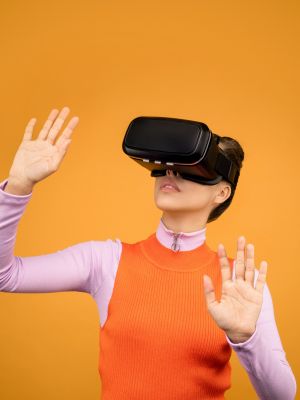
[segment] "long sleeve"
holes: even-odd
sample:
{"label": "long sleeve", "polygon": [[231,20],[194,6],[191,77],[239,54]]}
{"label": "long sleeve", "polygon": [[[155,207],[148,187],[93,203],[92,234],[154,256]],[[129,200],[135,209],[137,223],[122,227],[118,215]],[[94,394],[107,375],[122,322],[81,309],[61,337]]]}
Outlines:
{"label": "long sleeve", "polygon": [[[86,292],[93,295],[101,285],[102,281],[102,267],[94,250],[94,241],[90,241],[79,243],[53,253],[27,257],[14,256],[13,252],[16,239],[17,229],[19,221],[25,210],[27,204],[32,196],[32,193],[25,195],[15,195],[4,191],[8,178],[0,183],[0,291],[7,292],[44,292],[77,291]],[[106,246],[106,242],[103,242],[103,246]]]}
{"label": "long sleeve", "polygon": [[[231,342],[227,335],[225,335],[228,342],[234,350],[247,373],[260,400],[294,400],[297,388],[296,379],[288,362],[279,335],[274,315],[274,309],[271,294],[266,283],[264,287],[262,308],[256,325],[256,329],[252,336],[246,341],[242,343],[235,343]],[[255,285],[259,272],[255,268]],[[236,271],[233,270],[233,277]]]}

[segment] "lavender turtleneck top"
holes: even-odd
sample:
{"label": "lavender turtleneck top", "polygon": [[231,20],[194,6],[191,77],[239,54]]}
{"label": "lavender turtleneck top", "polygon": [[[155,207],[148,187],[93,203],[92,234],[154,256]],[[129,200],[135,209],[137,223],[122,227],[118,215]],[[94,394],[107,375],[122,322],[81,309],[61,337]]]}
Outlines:
{"label": "lavender turtleneck top", "polygon": [[[27,257],[13,256],[18,224],[33,193],[25,195],[15,195],[4,191],[8,178],[0,183],[0,291],[18,293],[38,293],[68,291],[77,291],[89,293],[94,299],[98,308],[101,328],[106,321],[108,306],[112,293],[117,270],[122,251],[122,243],[120,239],[94,240],[78,243],[53,253]],[[236,353],[242,365],[245,369],[259,398],[263,400],[295,400],[297,386],[295,377],[287,360],[276,325],[271,294],[267,284],[265,284],[263,295],[263,305],[257,323],[255,332],[247,341],[240,343],[232,343],[229,338],[225,335],[229,344]],[[156,231],[157,238],[162,245],[176,251],[184,251],[191,250],[203,244],[206,238],[206,227],[200,230],[192,232],[181,232],[176,234],[165,226],[161,218]],[[235,280],[235,261],[231,278]],[[255,268],[255,284],[258,276],[258,270]]]}

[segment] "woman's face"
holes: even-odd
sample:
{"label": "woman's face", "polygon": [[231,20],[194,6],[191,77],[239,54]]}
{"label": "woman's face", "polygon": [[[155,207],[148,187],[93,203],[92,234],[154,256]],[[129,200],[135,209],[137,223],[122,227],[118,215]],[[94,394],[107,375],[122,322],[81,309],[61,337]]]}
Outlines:
{"label": "woman's face", "polygon": [[[226,181],[222,181],[215,185],[203,185],[183,178],[171,170],[167,170],[166,176],[159,176],[155,178],[154,199],[157,207],[164,211],[187,211],[185,212],[195,211],[207,216],[207,218],[211,210],[227,199],[230,195],[230,186]],[[162,189],[161,186],[168,181],[176,184],[180,191]]]}

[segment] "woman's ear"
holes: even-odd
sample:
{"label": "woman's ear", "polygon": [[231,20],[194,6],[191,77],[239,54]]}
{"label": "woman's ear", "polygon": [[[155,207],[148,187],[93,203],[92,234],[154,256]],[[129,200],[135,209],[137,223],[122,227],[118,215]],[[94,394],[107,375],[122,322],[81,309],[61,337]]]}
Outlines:
{"label": "woman's ear", "polygon": [[215,202],[219,204],[223,203],[225,201],[230,197],[231,193],[231,187],[229,183],[222,181],[219,184],[219,185],[215,199]]}

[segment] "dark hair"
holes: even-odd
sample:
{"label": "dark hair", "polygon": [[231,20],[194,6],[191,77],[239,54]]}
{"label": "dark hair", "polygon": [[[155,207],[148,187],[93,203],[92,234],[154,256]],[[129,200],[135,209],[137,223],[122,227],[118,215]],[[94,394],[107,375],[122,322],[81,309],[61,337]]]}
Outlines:
{"label": "dark hair", "polygon": [[[237,140],[230,137],[225,136],[221,136],[218,145],[223,151],[227,157],[231,160],[238,166],[239,170],[242,168],[242,163],[244,159],[244,153],[243,149]],[[228,182],[231,187],[231,192],[230,197],[211,211],[208,217],[207,223],[211,222],[215,220],[228,208],[232,201],[236,188]],[[223,180],[226,181],[226,179]]]}

